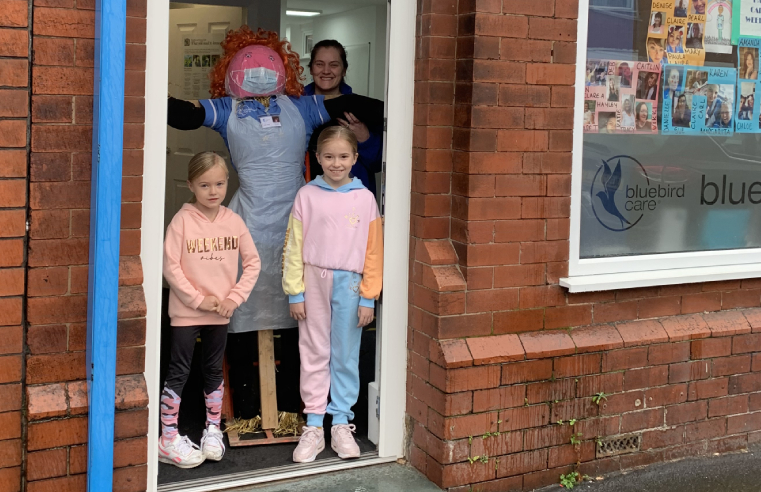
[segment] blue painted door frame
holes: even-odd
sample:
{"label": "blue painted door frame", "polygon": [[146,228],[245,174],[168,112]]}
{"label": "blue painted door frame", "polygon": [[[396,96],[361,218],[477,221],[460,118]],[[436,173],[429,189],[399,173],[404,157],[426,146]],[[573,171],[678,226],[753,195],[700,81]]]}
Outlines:
{"label": "blue painted door frame", "polygon": [[87,326],[88,432],[88,449],[87,492],[110,492],[112,488],[117,329],[120,223],[123,141],[124,93],[126,35],[126,0],[97,0],[95,16],[94,89],[91,198]]}

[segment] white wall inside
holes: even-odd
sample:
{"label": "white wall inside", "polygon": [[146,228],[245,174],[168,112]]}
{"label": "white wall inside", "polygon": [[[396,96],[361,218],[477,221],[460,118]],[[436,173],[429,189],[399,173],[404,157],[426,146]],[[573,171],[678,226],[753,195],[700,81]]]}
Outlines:
{"label": "white wall inside", "polygon": [[[373,5],[328,15],[320,15],[307,21],[289,16],[286,29],[290,29],[293,50],[300,54],[305,68],[306,84],[311,82],[307,66],[309,55],[304,46],[304,32],[312,32],[314,44],[324,39],[336,39],[347,49],[349,61],[349,70],[346,81],[358,93],[382,100],[385,100],[385,72],[387,9],[386,4]],[[364,91],[355,85],[368,87]],[[365,82],[365,73],[367,73],[367,82]],[[319,4],[313,6],[319,9]],[[352,76],[358,79],[353,81]]]}

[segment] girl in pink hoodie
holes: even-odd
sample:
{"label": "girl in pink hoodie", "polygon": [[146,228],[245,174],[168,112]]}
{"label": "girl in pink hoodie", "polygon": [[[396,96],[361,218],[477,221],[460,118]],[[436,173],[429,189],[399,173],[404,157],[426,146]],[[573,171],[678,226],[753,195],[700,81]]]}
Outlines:
{"label": "girl in pink hoodie", "polygon": [[[260,271],[260,259],[250,234],[242,218],[221,204],[226,194],[229,175],[224,160],[212,151],[195,155],[189,162],[188,186],[195,197],[175,215],[166,232],[163,273],[171,288],[168,306],[172,329],[171,359],[160,403],[162,434],[159,444],[159,461],[185,468],[197,467],[206,459],[217,461],[222,459],[225,449],[220,424],[222,400],[224,391],[222,367],[226,344],[229,319],[241,303],[245,302],[254,287]],[[202,342],[204,385],[207,420],[200,449],[185,436],[179,436],[177,424],[182,391],[188,377],[196,340],[200,334]],[[238,280],[239,262],[242,266],[242,274]]]}

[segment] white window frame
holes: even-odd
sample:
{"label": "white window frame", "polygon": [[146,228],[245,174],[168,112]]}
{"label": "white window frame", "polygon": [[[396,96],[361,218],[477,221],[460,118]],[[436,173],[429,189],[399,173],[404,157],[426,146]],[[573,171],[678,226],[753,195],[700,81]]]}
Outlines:
{"label": "white window frame", "polygon": [[569,256],[569,276],[560,280],[560,285],[568,288],[570,292],[582,292],[712,281],[761,277],[761,248],[730,250],[658,254],[587,259],[580,259],[580,227],[582,190],[583,140],[583,107],[584,103],[588,29],[590,0],[579,0],[575,94],[575,107],[573,135],[572,178]]}

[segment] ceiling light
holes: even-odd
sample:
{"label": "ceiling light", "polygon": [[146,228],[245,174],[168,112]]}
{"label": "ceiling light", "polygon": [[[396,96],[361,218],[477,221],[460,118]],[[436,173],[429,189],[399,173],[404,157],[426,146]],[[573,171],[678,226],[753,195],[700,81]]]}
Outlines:
{"label": "ceiling light", "polygon": [[316,10],[294,10],[288,9],[285,13],[289,16],[296,16],[307,17],[318,16],[323,12]]}

